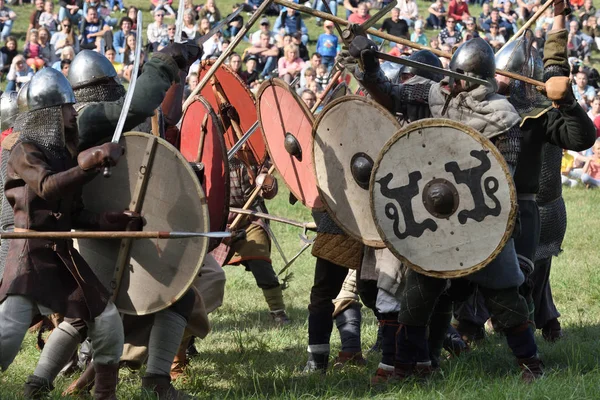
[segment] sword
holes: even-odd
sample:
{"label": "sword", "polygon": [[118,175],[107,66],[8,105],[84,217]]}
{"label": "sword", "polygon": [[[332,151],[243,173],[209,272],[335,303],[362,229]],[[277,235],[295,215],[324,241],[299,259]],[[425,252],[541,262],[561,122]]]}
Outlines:
{"label": "sword", "polygon": [[174,42],[177,43],[182,43],[183,18],[185,10],[185,0],[180,0],[179,5],[177,12],[176,26],[176,30],[174,38]]}
{"label": "sword", "polygon": [[229,211],[233,213],[240,214],[256,216],[257,217],[274,221],[302,228],[309,230],[316,230],[316,224],[313,222],[301,222],[293,220],[288,219],[283,217],[274,216],[274,215],[258,211],[241,209],[241,208],[230,207]]}
{"label": "sword", "polygon": [[[112,140],[113,143],[119,143],[129,111],[135,88],[140,64],[142,44],[142,12],[138,11],[137,17],[136,38],[135,60],[134,61],[133,70],[128,90],[126,94],[121,112]],[[110,177],[111,175],[110,166],[105,166],[103,173],[104,177]]]}
{"label": "sword", "polygon": [[256,121],[248,130],[231,148],[228,152],[227,155],[229,161],[233,160],[232,159],[239,150],[249,139],[254,133],[257,129],[260,121]]}
{"label": "sword", "polygon": [[209,39],[216,33],[221,30],[222,27],[227,24],[228,25],[233,19],[239,15],[242,10],[242,7],[240,7],[230,14],[224,19],[220,21],[208,32],[195,42],[200,46]]}
{"label": "sword", "polygon": [[90,231],[46,232],[30,232],[4,232],[0,233],[0,239],[120,239],[180,239],[202,237],[222,239],[231,237],[232,232],[199,232],[177,231],[98,231],[88,232]]}

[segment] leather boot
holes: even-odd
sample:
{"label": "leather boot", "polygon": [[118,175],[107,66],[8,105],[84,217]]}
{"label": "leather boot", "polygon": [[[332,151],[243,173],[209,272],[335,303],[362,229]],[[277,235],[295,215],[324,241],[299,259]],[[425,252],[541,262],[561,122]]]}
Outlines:
{"label": "leather boot", "polygon": [[84,396],[88,395],[94,385],[95,379],[95,371],[93,363],[90,363],[85,370],[78,379],[71,383],[67,389],[62,393],[63,397],[70,396]]}
{"label": "leather boot", "polygon": [[537,379],[543,377],[543,368],[544,364],[538,356],[533,356],[533,357],[522,359],[518,359],[518,366],[522,369],[522,373],[521,378],[526,383],[531,383]]}
{"label": "leather boot", "polygon": [[378,385],[385,384],[389,382],[393,379],[394,373],[394,369],[388,370],[390,369],[386,369],[379,367],[376,371],[375,375],[371,378],[371,385]]}
{"label": "leather boot", "polygon": [[334,361],[333,369],[340,369],[347,365],[363,366],[367,365],[367,361],[363,357],[361,352],[350,352],[340,351]]}
{"label": "leather boot", "polygon": [[142,391],[157,395],[158,400],[192,400],[196,398],[177,390],[172,386],[170,377],[161,375],[149,374],[142,378]]}
{"label": "leather boot", "polygon": [[188,361],[186,356],[187,342],[181,345],[177,353],[174,358],[171,368],[170,373],[170,377],[173,382],[185,374],[185,369],[188,365]]}
{"label": "leather boot", "polygon": [[30,375],[24,385],[24,397],[27,399],[42,399],[46,397],[54,388],[52,384],[48,380],[34,375]]}
{"label": "leather boot", "polygon": [[95,385],[94,398],[97,400],[117,400],[116,393],[116,389],[118,380],[119,364],[113,364],[109,365],[103,364],[99,364],[93,363],[96,375],[95,380],[96,384]]}
{"label": "leather boot", "polygon": [[329,353],[313,353],[309,352],[309,358],[305,367],[303,371],[305,373],[319,372],[326,373],[328,366]]}
{"label": "leather boot", "polygon": [[548,342],[553,343],[562,338],[563,334],[562,330],[561,325],[557,318],[549,320],[546,324],[542,329],[542,335],[544,339]]}

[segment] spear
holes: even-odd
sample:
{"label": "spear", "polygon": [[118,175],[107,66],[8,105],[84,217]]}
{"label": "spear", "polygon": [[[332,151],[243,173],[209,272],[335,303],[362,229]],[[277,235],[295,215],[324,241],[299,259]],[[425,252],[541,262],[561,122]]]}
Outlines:
{"label": "spear", "polygon": [[181,239],[199,237],[217,238],[219,239],[231,237],[231,232],[198,232],[176,231],[76,231],[45,231],[32,231],[16,232],[4,232],[0,233],[0,239]]}

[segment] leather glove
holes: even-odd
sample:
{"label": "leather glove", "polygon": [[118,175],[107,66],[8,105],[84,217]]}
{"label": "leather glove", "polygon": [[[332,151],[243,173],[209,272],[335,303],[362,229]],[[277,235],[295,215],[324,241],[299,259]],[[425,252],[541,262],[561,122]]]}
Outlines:
{"label": "leather glove", "polygon": [[340,64],[342,66],[351,73],[355,73],[357,66],[358,68],[358,63],[357,59],[352,56],[348,50],[342,50],[337,55],[335,60],[336,64]]}
{"label": "leather glove", "polygon": [[369,39],[365,36],[359,35],[354,38],[349,47],[349,51],[351,55],[355,58],[360,58],[362,60],[365,72],[372,72],[376,71],[379,67],[379,61],[375,54],[378,50],[376,43]]}
{"label": "leather glove", "polygon": [[272,174],[260,173],[256,178],[255,182],[257,187],[261,187],[262,195],[263,198],[269,200],[275,197],[278,191],[278,187],[276,178]]}
{"label": "leather glove", "polygon": [[110,142],[102,145],[90,148],[79,153],[77,160],[79,167],[85,171],[101,168],[107,166],[115,166],[120,158],[124,153],[125,149],[119,144]]}
{"label": "leather glove", "polygon": [[203,52],[201,47],[197,46],[194,41],[189,41],[185,43],[171,43],[164,48],[158,52],[171,56],[177,64],[181,70],[187,71],[192,64],[197,60],[202,57]]}
{"label": "leather glove", "polygon": [[572,90],[572,86],[569,78],[561,76],[550,77],[545,83],[545,87],[544,90],[545,94],[553,103],[554,107],[558,108],[562,105],[571,105],[574,100],[574,96]]}
{"label": "leather glove", "polygon": [[146,220],[139,214],[131,211],[126,210],[121,212],[106,212],[102,214],[103,225],[107,228],[106,230],[120,231],[141,231],[146,224]]}
{"label": "leather glove", "polygon": [[554,0],[553,2],[554,12],[554,16],[564,15],[566,16],[570,14],[571,10],[569,0]]}

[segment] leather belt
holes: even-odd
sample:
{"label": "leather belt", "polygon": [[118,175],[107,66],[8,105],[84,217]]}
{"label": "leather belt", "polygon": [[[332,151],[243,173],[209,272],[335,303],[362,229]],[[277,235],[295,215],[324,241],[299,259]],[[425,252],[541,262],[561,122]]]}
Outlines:
{"label": "leather belt", "polygon": [[517,194],[517,200],[528,201],[535,201],[536,199],[536,194],[528,193],[522,193]]}

